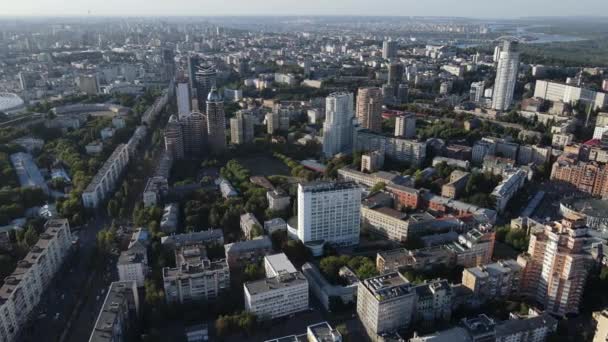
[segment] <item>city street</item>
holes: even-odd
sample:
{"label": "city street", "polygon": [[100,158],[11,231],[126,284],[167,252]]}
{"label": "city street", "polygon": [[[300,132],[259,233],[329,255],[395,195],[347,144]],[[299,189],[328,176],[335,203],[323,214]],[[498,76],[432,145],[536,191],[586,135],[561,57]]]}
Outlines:
{"label": "city street", "polygon": [[[29,323],[19,341],[28,342],[50,341],[48,342],[60,341],[72,313],[81,299],[86,297],[93,293],[98,293],[103,288],[107,288],[107,284],[100,281],[94,281],[90,287],[86,287],[88,278],[92,271],[91,261],[95,248],[97,232],[104,227],[108,219],[104,217],[97,217],[85,225],[79,230],[73,233],[79,237],[79,245],[66,260],[62,268],[55,277],[49,287],[43,295],[38,307],[33,312]],[[94,322],[94,318],[91,318],[90,327]],[[79,320],[79,324],[86,323]]]}

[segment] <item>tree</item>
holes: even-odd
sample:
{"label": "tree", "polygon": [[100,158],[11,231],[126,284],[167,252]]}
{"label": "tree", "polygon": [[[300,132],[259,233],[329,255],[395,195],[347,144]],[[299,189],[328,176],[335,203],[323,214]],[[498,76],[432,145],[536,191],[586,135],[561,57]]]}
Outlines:
{"label": "tree", "polygon": [[370,189],[370,193],[374,193],[381,190],[385,189],[386,185],[386,183],[382,182],[378,182]]}
{"label": "tree", "polygon": [[245,277],[244,281],[249,281],[258,280],[264,278],[265,273],[263,267],[261,267],[261,265],[255,263],[251,263],[246,265],[246,267],[244,271],[244,275]]}
{"label": "tree", "polygon": [[114,199],[112,199],[108,201],[107,207],[107,211],[108,215],[112,218],[118,218],[120,210],[120,206],[116,200]]}

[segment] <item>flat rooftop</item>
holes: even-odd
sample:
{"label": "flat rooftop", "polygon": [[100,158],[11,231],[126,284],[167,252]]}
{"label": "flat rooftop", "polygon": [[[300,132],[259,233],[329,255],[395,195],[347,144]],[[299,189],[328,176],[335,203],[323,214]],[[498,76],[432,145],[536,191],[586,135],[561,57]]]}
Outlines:
{"label": "flat rooftop", "polygon": [[247,282],[244,285],[249,293],[253,295],[288,287],[292,287],[307,283],[307,280],[301,272],[297,272],[290,274],[285,274],[270,278],[255,281]]}

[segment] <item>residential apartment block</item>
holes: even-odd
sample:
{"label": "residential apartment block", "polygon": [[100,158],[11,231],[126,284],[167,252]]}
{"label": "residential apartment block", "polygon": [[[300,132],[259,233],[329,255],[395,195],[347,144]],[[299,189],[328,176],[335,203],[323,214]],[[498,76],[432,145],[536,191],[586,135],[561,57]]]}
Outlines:
{"label": "residential apartment block", "polygon": [[68,254],[72,241],[70,229],[68,221],[64,219],[51,219],[45,223],[45,231],[39,235],[39,239],[26,256],[18,262],[14,271],[4,279],[4,283],[0,289],[0,341],[15,341],[28,319],[29,315],[39,302],[43,293],[62,264]]}
{"label": "residential apartment block", "polygon": [[359,242],[361,199],[361,189],[354,182],[319,182],[298,185],[298,238],[305,243],[322,240],[326,242],[341,245],[354,245]]}
{"label": "residential apartment block", "polygon": [[545,225],[544,230],[537,230],[532,232],[527,253],[520,255],[517,262],[524,268],[521,277],[521,292],[539,303],[549,313],[562,316],[578,313],[588,273],[591,266],[591,257],[582,249],[586,240],[588,229],[582,220],[578,221],[565,219]]}
{"label": "residential apartment block", "polygon": [[605,165],[601,165],[594,162],[582,162],[578,161],[572,156],[562,155],[553,165],[550,179],[553,181],[561,181],[573,185],[579,190],[590,194],[594,196],[604,197],[608,196],[608,167]]}
{"label": "residential apartment block", "polygon": [[97,173],[83,192],[82,195],[83,204],[85,208],[96,208],[105,200],[106,200],[117,185],[120,177],[129,162],[129,151],[126,144],[119,144]]}
{"label": "residential apartment block", "polygon": [[475,296],[483,300],[492,300],[498,298],[506,298],[518,292],[521,279],[522,267],[514,260],[502,260],[495,263],[466,268],[463,272],[462,279],[462,284],[473,292]]}
{"label": "residential apartment block", "polygon": [[222,292],[230,287],[230,273],[228,265],[225,259],[212,261],[206,257],[206,253],[205,248],[201,246],[191,245],[176,250],[176,268],[170,268],[167,267],[163,268],[163,277],[165,296],[168,303],[172,303],[176,302],[181,303],[192,301],[214,299],[218,297]]}
{"label": "residential apartment block", "polygon": [[139,297],[136,283],[133,281],[120,281],[111,283],[89,339],[89,342],[101,342],[114,341],[118,342],[127,341],[136,336],[136,332],[132,327],[137,323],[137,319],[139,315]]}

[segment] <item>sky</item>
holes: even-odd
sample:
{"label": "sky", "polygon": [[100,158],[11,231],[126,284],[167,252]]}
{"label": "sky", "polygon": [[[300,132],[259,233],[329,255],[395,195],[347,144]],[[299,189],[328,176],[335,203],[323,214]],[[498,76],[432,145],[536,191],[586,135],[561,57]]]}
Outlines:
{"label": "sky", "polygon": [[536,16],[608,16],[608,0],[2,0],[0,7],[0,16],[77,16],[90,14],[96,16],[183,16],[254,15],[351,15],[448,16],[484,18],[510,18]]}

